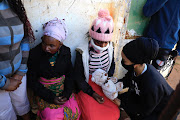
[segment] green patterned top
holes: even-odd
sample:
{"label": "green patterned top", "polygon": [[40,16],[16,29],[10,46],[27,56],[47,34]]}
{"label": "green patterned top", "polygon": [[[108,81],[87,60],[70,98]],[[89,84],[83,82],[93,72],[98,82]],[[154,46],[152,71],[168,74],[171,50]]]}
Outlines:
{"label": "green patterned top", "polygon": [[56,62],[56,60],[58,56],[58,53],[60,52],[56,52],[49,60],[49,61],[52,67],[53,66],[54,66]]}

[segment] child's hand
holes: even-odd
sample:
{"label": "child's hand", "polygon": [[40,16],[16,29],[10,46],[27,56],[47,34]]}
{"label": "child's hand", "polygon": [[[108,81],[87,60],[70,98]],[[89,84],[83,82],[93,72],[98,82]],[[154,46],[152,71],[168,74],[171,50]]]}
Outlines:
{"label": "child's hand", "polygon": [[92,96],[97,102],[101,104],[104,103],[104,98],[99,95],[98,94],[94,92]]}
{"label": "child's hand", "polygon": [[63,97],[55,97],[54,102],[54,104],[61,105],[63,105],[67,100],[67,98]]}
{"label": "child's hand", "polygon": [[120,99],[116,98],[112,101],[118,106],[120,106],[121,102]]}

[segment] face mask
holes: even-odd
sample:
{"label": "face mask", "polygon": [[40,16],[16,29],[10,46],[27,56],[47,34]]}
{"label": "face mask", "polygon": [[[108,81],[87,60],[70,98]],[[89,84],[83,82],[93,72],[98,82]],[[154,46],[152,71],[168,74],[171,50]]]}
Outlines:
{"label": "face mask", "polygon": [[92,38],[90,42],[91,42],[91,45],[97,53],[101,53],[105,50],[108,49],[109,45],[109,42],[106,47],[102,47],[95,45],[94,41],[93,40]]}
{"label": "face mask", "polygon": [[121,60],[121,63],[124,68],[129,71],[133,71],[134,69],[134,64],[130,65],[125,65],[123,60]]}

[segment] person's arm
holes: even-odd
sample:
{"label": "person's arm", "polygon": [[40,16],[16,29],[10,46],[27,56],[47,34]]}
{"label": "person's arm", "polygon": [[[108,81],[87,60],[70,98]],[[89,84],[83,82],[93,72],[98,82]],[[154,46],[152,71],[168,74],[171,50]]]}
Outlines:
{"label": "person's arm", "polygon": [[74,75],[78,88],[79,88],[85,93],[86,93],[91,96],[93,95],[94,91],[90,85],[85,81],[84,68],[82,58],[82,56],[77,50],[76,54],[76,58],[74,68]]}
{"label": "person's arm", "polygon": [[165,4],[168,0],[147,0],[147,1],[143,8],[143,12],[146,17],[150,17],[160,10]]}
{"label": "person's arm", "polygon": [[123,88],[130,87],[130,84],[132,83],[130,83],[132,79],[134,72],[127,72],[124,77],[118,80],[118,82],[123,82]]}
{"label": "person's arm", "polygon": [[5,76],[1,74],[0,77],[0,89],[6,89],[10,82]]}
{"label": "person's arm", "polygon": [[113,76],[115,68],[114,55],[114,51],[112,57],[113,55],[113,57],[110,69],[109,68],[108,75],[109,77]]}
{"label": "person's arm", "polygon": [[[34,91],[35,95],[39,96],[41,98],[46,101],[50,103],[54,103],[54,102],[56,95],[50,90],[45,87],[39,82],[38,83],[39,76],[40,78],[39,73],[39,62],[37,60],[33,60],[37,57],[37,58],[40,57],[32,54],[31,53],[30,51],[30,55],[28,61],[28,66],[27,79],[28,85],[27,83],[28,87],[29,87]],[[34,53],[35,55],[35,52]]]}
{"label": "person's arm", "polygon": [[67,64],[67,70],[65,76],[64,89],[63,93],[63,97],[66,97],[68,100],[70,96],[72,93],[73,88],[74,90],[74,83],[72,75],[73,73],[73,69],[71,59],[71,53],[69,47],[68,50],[68,54],[67,54],[65,59],[67,63],[64,64]]}
{"label": "person's arm", "polygon": [[3,75],[0,75],[0,90],[13,91],[17,89],[22,82],[21,80],[15,79],[11,77],[12,78],[7,78]]}
{"label": "person's arm", "polygon": [[22,41],[21,42],[20,47],[22,51],[22,57],[21,64],[17,71],[13,76],[13,78],[20,79],[21,80],[23,76],[27,73],[27,64],[29,53],[30,47],[29,43],[29,39],[27,36],[25,39],[24,37]]}
{"label": "person's arm", "polygon": [[167,105],[164,109],[160,115],[158,120],[173,120],[175,116],[176,116],[178,111],[180,108],[180,83],[179,83],[176,88],[176,89],[170,99]]}
{"label": "person's arm", "polygon": [[126,112],[131,113],[135,115],[138,115],[139,118],[144,118],[144,116],[147,116],[151,114],[155,108],[161,101],[164,95],[163,90],[164,89],[160,86],[158,86],[151,89],[152,88],[148,88],[146,89],[150,89],[142,93],[138,99],[139,100],[138,103],[134,102],[135,99],[131,98],[131,97],[129,98],[127,103],[125,107],[125,111],[128,111]]}

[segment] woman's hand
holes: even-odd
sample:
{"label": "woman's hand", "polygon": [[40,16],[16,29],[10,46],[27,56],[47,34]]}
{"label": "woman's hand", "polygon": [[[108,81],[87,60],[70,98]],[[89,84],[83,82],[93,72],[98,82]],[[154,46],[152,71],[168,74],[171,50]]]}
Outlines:
{"label": "woman's hand", "polygon": [[94,92],[92,96],[97,102],[101,104],[104,103],[104,98],[99,95],[95,92]]}
{"label": "woman's hand", "polygon": [[67,98],[63,97],[55,97],[54,102],[54,104],[61,105],[63,105],[67,100]]}
{"label": "woman's hand", "polygon": [[22,82],[20,81],[22,80],[18,80],[13,78],[9,78],[10,82],[10,83],[6,89],[4,90],[9,91],[13,91],[17,89]]}

